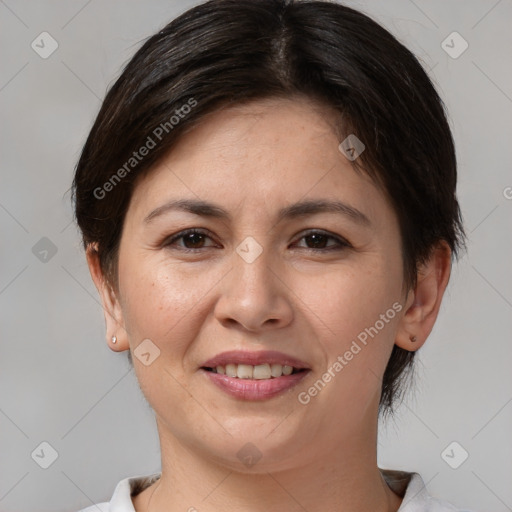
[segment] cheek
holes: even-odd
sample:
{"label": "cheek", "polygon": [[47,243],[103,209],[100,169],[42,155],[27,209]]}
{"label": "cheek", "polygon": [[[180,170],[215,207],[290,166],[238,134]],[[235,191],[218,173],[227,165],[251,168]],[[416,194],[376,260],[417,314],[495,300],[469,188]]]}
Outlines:
{"label": "cheek", "polygon": [[[329,279],[324,286],[313,293],[306,295],[310,321],[316,324],[315,333],[318,337],[317,344],[322,347],[324,354],[323,368],[319,369],[317,379],[304,389],[300,399],[302,404],[311,402],[318,411],[330,410],[327,422],[332,421],[333,416],[349,428],[359,425],[367,411],[372,411],[380,397],[383,374],[393,346],[401,305],[395,285],[382,274],[362,276],[340,273],[337,278]],[[350,417],[346,417],[346,411],[350,411]]]}
{"label": "cheek", "polygon": [[392,305],[396,301],[400,300],[401,281],[395,268],[382,263],[372,265],[362,265],[358,268],[346,269],[339,269],[323,276],[318,279],[312,279],[308,276],[303,276],[293,286],[294,290],[301,299],[315,315],[318,319],[318,323],[323,324],[328,332],[342,340],[346,340],[353,337],[366,328],[374,324]]}
{"label": "cheek", "polygon": [[168,264],[153,253],[142,257],[126,256],[119,264],[120,293],[123,298],[123,316],[128,334],[131,351],[135,351],[142,341],[148,339],[159,348],[159,355],[148,367],[138,361],[136,351],[133,358],[134,367],[140,387],[147,400],[159,411],[159,404],[171,404],[176,408],[186,409],[187,395],[181,384],[187,381],[186,354],[192,341],[199,338],[203,320],[199,319],[207,292],[214,284],[204,272],[187,271],[184,266]]}
{"label": "cheek", "polygon": [[[344,271],[341,269],[315,282],[303,277],[302,283],[295,283],[294,289],[306,305],[310,321],[316,325],[315,332],[319,338],[317,342],[324,351],[326,370],[330,368],[339,378],[333,379],[335,383],[331,390],[337,389],[335,401],[352,400],[355,396],[371,395],[379,389],[381,384],[379,379],[385,368],[394,343],[397,324],[401,307],[401,277],[400,268],[384,260],[376,261]],[[336,368],[331,368],[335,360],[339,362]]]}
{"label": "cheek", "polygon": [[[195,320],[208,293],[219,279],[217,272],[205,272],[197,267],[176,263],[172,264],[165,261],[165,256],[158,253],[152,253],[139,258],[132,256],[126,257],[120,264],[119,271],[121,294],[123,298],[123,314],[132,347],[136,346],[142,339],[148,338],[154,341],[163,352],[172,351],[176,356],[194,336],[201,326],[199,322]],[[168,341],[172,339],[172,346]]]}

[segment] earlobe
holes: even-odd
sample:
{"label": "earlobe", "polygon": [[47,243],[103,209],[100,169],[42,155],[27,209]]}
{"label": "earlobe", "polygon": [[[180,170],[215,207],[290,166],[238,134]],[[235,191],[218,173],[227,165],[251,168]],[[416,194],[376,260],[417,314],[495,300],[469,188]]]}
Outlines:
{"label": "earlobe", "polygon": [[418,272],[416,286],[409,291],[406,301],[405,313],[400,321],[395,341],[396,345],[408,351],[415,351],[423,345],[431,332],[438,315],[442,299],[448,283],[451,269],[451,251],[446,241],[440,241],[432,251],[428,261],[422,265]]}
{"label": "earlobe", "polygon": [[106,328],[106,340],[109,347],[115,351],[123,351],[129,349],[128,337],[124,325],[124,321],[121,307],[115,292],[103,273],[101,267],[96,243],[89,245],[86,250],[86,256],[90,274],[97,289],[101,300],[104,313]]}

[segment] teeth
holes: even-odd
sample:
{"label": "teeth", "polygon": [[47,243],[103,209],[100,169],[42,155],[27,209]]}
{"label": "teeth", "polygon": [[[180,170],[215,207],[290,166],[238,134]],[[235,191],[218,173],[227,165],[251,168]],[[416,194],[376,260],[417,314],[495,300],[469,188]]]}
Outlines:
{"label": "teeth", "polygon": [[271,368],[269,364],[262,364],[260,365],[254,366],[253,374],[253,378],[256,379],[270,379],[271,377]]}
{"label": "teeth", "polygon": [[280,377],[292,374],[294,368],[288,365],[274,364],[270,364],[266,363],[258,365],[238,364],[231,364],[231,363],[224,366],[217,366],[211,370],[219,374],[220,374],[243,379],[255,379],[260,380]]}
{"label": "teeth", "polygon": [[253,377],[253,365],[239,364],[237,367],[237,377],[240,378],[245,379],[249,379]]}
{"label": "teeth", "polygon": [[229,376],[230,377],[237,377],[237,365],[233,364],[227,364],[225,368],[225,374]]}
{"label": "teeth", "polygon": [[282,369],[283,375],[290,375],[292,372],[294,367],[285,365]]}
{"label": "teeth", "polygon": [[278,377],[282,375],[282,368],[283,368],[281,364],[272,364],[271,367],[271,376],[274,377]]}

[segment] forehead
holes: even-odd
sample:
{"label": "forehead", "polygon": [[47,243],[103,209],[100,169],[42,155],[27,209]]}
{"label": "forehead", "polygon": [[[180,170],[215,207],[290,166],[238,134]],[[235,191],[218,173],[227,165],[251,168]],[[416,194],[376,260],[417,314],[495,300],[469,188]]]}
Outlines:
{"label": "forehead", "polygon": [[[203,167],[206,160],[214,159],[211,163],[219,173],[226,168],[238,167],[238,171],[243,171],[239,165],[242,161],[245,168],[258,168],[258,173],[251,173],[254,179],[264,175],[268,167],[283,169],[287,167],[300,168],[297,163],[304,160],[321,162],[317,159],[321,152],[316,150],[314,146],[332,144],[336,151],[337,137],[330,126],[324,119],[327,109],[319,110],[320,106],[305,100],[297,101],[272,99],[260,101],[224,109],[208,114],[190,131],[184,135],[170,153],[167,162],[170,166],[184,162],[191,163],[200,162]],[[286,160],[280,159],[285,153]],[[202,178],[208,178],[206,173]]]}
{"label": "forehead", "polygon": [[356,172],[351,163],[340,151],[336,114],[329,108],[310,100],[269,99],[220,110],[203,118],[200,123],[183,136],[165,159],[137,184],[131,206],[142,213],[168,197],[187,196],[223,203],[227,209],[238,207],[242,202],[256,213],[268,209],[271,203],[287,204],[309,197],[333,198],[340,195],[351,202],[367,203],[366,208],[372,210],[381,193],[366,173]]}

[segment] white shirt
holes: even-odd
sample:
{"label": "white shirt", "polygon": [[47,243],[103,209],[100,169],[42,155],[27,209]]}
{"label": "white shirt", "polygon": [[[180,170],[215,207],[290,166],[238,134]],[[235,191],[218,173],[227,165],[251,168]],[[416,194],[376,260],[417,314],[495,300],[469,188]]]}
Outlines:
{"label": "white shirt", "polygon": [[[394,492],[404,498],[398,512],[472,512],[468,510],[458,509],[449,503],[430,496],[427,491],[421,476],[417,473],[380,469],[387,484]],[[78,512],[135,512],[131,497],[141,492],[161,477],[161,473],[155,473],[148,476],[136,476],[123,479],[117,484],[110,502],[105,502],[82,509]]]}

